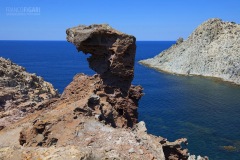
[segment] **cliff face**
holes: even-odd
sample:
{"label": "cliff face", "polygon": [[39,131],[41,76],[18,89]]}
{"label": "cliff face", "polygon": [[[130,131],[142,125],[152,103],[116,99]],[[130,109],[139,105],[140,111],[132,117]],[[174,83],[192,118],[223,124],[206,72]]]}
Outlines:
{"label": "cliff face", "polygon": [[46,106],[50,99],[54,98],[59,96],[57,91],[53,87],[50,83],[46,82],[40,77],[33,74],[27,73],[24,68],[13,63],[9,60],[0,57],[0,124],[1,128],[5,127],[10,124],[14,123],[28,114],[40,109]]}
{"label": "cliff face", "polygon": [[240,25],[232,22],[224,22],[219,19],[210,19],[198,27],[189,37],[186,41],[178,41],[178,43],[169,48],[153,58],[145,60],[140,61],[141,64],[160,70],[172,73],[187,75],[197,75],[215,77],[223,79],[225,81],[234,82],[232,83],[240,84]]}

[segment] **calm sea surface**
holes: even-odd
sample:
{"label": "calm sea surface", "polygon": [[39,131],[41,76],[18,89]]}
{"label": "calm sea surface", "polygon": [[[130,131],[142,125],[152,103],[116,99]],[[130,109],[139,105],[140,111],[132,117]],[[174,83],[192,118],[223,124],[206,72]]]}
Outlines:
{"label": "calm sea surface", "polygon": [[[191,153],[204,155],[208,155],[210,159],[217,160],[240,160],[240,87],[207,78],[195,77],[188,77],[172,75],[158,72],[140,65],[136,62],[134,84],[143,86],[145,94],[140,102],[139,111],[139,120],[145,120],[149,133],[156,135],[165,137],[172,141],[178,138],[184,137],[188,138],[189,143],[188,147]],[[74,75],[80,72],[87,74],[95,74],[88,67],[85,55],[78,53],[73,45],[67,42],[61,41],[0,41],[0,56],[10,59],[16,63],[25,67],[29,72],[33,72],[41,76],[47,81],[51,82],[61,93],[71,81]],[[169,41],[149,42],[139,41],[137,44],[137,50],[136,61],[137,61],[155,56],[161,51],[171,46],[174,42]],[[225,151],[222,146],[232,146],[236,148],[234,151]]]}

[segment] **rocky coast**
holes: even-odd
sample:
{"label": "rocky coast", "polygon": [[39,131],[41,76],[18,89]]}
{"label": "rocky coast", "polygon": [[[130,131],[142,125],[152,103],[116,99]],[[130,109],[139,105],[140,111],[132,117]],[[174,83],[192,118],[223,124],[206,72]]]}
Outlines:
{"label": "rocky coast", "polygon": [[[67,40],[75,45],[77,50],[90,55],[88,59],[89,67],[95,71],[95,75],[89,76],[81,73],[76,75],[73,80],[65,89],[61,96],[59,95],[52,85],[34,74],[27,73],[24,68],[14,64],[10,61],[2,58],[0,62],[6,65],[0,74],[1,94],[1,112],[5,113],[9,110],[14,109],[22,117],[15,120],[9,121],[3,117],[0,117],[0,122],[8,122],[0,129],[0,159],[8,160],[33,159],[52,159],[61,160],[70,159],[74,160],[80,159],[85,160],[96,159],[113,159],[172,160],[193,160],[197,158],[189,154],[187,149],[183,148],[182,145],[187,145],[187,138],[182,138],[178,139],[174,142],[170,142],[165,138],[148,134],[147,129],[144,122],[138,122],[138,102],[143,95],[143,88],[140,86],[135,86],[131,84],[134,77],[134,66],[136,50],[136,37],[119,32],[108,25],[102,24],[101,25],[79,26],[71,28],[66,31],[67,35]],[[202,160],[209,159],[198,156],[197,159]],[[15,114],[10,114],[11,117],[15,117]],[[16,73],[11,72],[15,70],[19,71]],[[12,80],[13,78],[14,82],[6,83]]]}
{"label": "rocky coast", "polygon": [[0,128],[3,128],[19,120],[29,114],[34,112],[35,110],[39,110],[47,104],[51,103],[59,97],[58,93],[51,84],[43,80],[43,78],[30,73],[26,72],[25,68],[14,63],[1,57],[0,58],[0,116]]}
{"label": "rocky coast", "polygon": [[195,75],[218,78],[236,84],[240,85],[240,25],[233,22],[225,22],[220,19],[209,19],[209,20],[200,25],[185,41],[181,38],[178,39],[177,43],[153,58],[148,59],[140,61],[140,63],[146,66],[162,71],[174,74],[189,75]]}

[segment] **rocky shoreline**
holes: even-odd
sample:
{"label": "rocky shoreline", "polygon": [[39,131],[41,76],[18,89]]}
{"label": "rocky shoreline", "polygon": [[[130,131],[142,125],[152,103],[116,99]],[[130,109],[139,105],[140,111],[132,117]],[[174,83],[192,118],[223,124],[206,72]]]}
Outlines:
{"label": "rocky shoreline", "polygon": [[153,58],[148,59],[139,61],[139,63],[151,68],[152,68],[169,73],[175,74],[186,75],[196,75],[201,76],[218,78],[224,81],[230,82],[239,85],[240,83],[240,25],[233,22],[224,22],[219,19],[210,19],[199,26],[189,37],[185,42],[181,37],[177,42],[177,43]]}
{"label": "rocky shoreline", "polygon": [[[19,70],[18,74],[12,75],[28,75],[17,79],[15,84],[19,84],[23,81],[27,91],[23,93],[18,91],[18,85],[2,86],[1,91],[11,88],[21,97],[27,95],[29,98],[18,104],[19,105],[34,101],[40,98],[39,102],[34,105],[28,105],[22,108],[15,105],[16,101],[15,95],[10,97],[6,96],[1,96],[1,108],[6,109],[9,105],[19,113],[23,113],[22,109],[25,109],[28,114],[21,114],[21,118],[6,125],[0,130],[0,159],[8,160],[33,159],[54,159],[58,160],[65,159],[127,159],[176,160],[180,159],[185,160],[193,160],[197,158],[189,154],[187,149],[182,148],[182,145],[187,145],[187,139],[183,138],[179,139],[174,142],[168,142],[165,138],[148,134],[147,129],[144,122],[138,122],[138,102],[143,95],[143,88],[140,86],[133,86],[131,83],[134,76],[134,65],[136,49],[135,37],[120,32],[107,25],[91,25],[74,27],[67,30],[67,40],[75,45],[78,50],[92,55],[88,59],[90,68],[97,73],[91,77],[83,74],[77,74],[66,88],[61,96],[53,89],[52,85],[44,81],[39,77],[32,74],[26,73],[22,67],[18,66]],[[0,84],[5,84],[4,81],[8,76],[5,72],[1,75]],[[13,63],[7,60],[1,59],[1,63],[7,62],[10,68],[7,70],[12,70]],[[197,160],[204,160],[209,159],[198,156]],[[40,93],[39,88],[43,89],[48,88]],[[1,121],[7,121],[0,116]],[[29,75],[32,79],[28,80]],[[11,75],[9,79],[13,79]],[[43,95],[47,95],[44,99]]]}

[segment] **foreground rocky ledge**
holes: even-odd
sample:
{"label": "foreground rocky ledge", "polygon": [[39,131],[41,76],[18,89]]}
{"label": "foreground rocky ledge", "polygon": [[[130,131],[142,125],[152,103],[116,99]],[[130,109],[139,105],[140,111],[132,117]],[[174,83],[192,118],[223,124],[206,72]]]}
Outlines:
{"label": "foreground rocky ledge", "polygon": [[[187,144],[187,139],[183,138],[179,139],[174,142],[169,142],[164,138],[155,136],[148,134],[144,122],[138,122],[138,116],[137,112],[138,102],[142,95],[142,87],[130,85],[133,78],[135,50],[136,49],[135,38],[117,31],[106,25],[93,25],[89,26],[81,26],[67,30],[68,40],[76,45],[79,50],[93,55],[88,59],[90,67],[98,73],[90,77],[83,74],[78,74],[74,77],[72,82],[66,87],[61,97],[54,100],[50,99],[47,104],[43,107],[38,108],[32,107],[33,113],[27,115],[23,118],[0,130],[0,159],[12,160],[23,159],[54,159],[58,160],[73,159],[125,159],[176,160],[180,159],[185,160],[194,160],[195,157],[189,155],[187,150],[181,147],[182,144]],[[208,158],[198,157],[198,160],[203,160]]]}
{"label": "foreground rocky ledge", "polygon": [[158,70],[176,74],[189,75],[197,75],[220,78],[221,80],[232,82],[236,84],[240,84],[240,25],[233,22],[224,22],[219,19],[210,19],[198,27],[189,37],[185,42],[183,39],[179,39],[175,45],[159,54],[153,58],[145,60],[140,61],[140,63],[149,67],[154,68]]}

